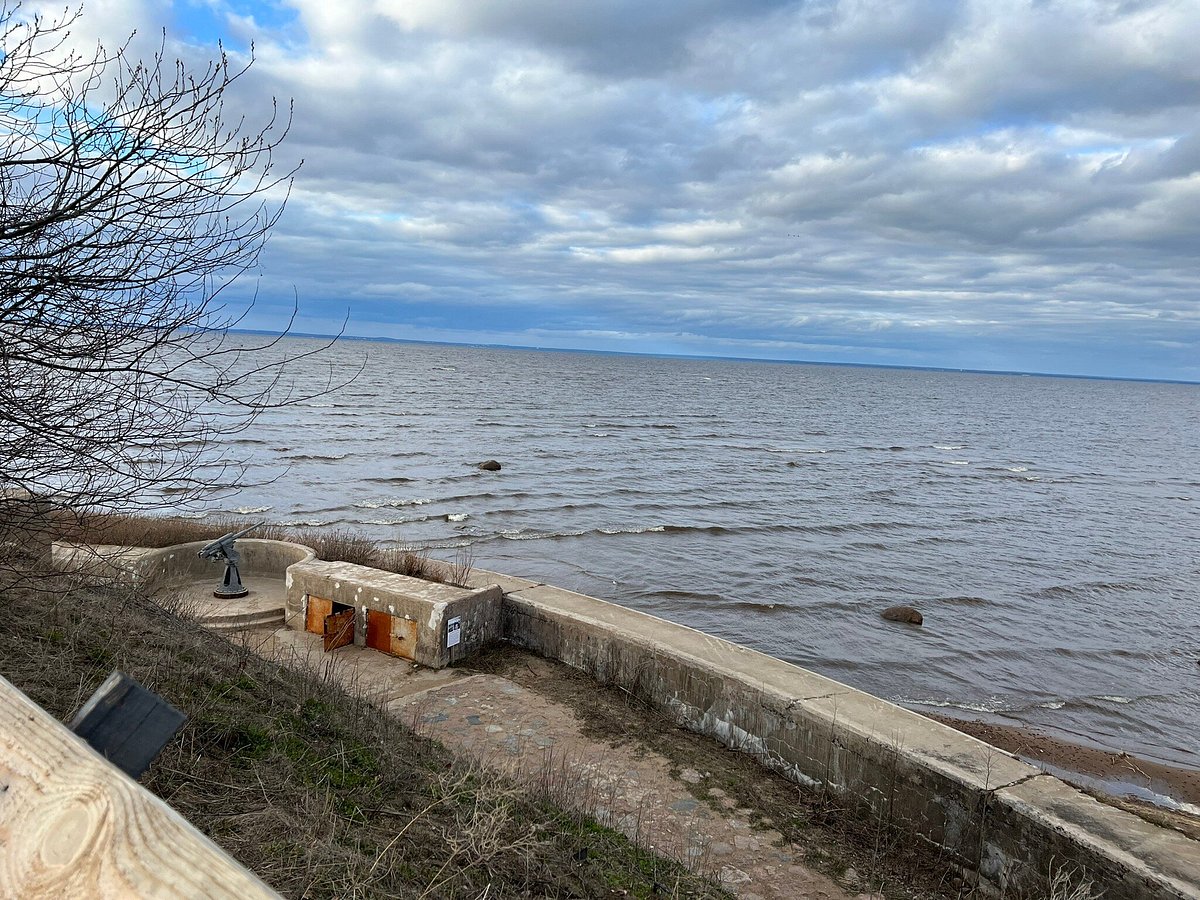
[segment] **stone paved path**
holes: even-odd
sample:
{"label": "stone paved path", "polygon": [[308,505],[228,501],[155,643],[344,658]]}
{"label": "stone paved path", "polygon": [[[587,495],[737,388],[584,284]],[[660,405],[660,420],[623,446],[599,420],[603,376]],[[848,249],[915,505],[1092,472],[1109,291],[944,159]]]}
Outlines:
{"label": "stone paved path", "polygon": [[[645,847],[715,877],[744,900],[867,900],[866,895],[853,896],[826,876],[803,865],[803,849],[789,844],[753,810],[740,807],[716,787],[704,789],[712,774],[686,768],[674,775],[670,759],[631,743],[616,747],[585,734],[581,722],[569,707],[500,676],[447,670],[434,672],[372,650],[349,646],[324,655],[318,637],[289,629],[244,631],[244,640],[262,654],[279,660],[321,665],[348,689],[370,696],[422,734],[435,738],[453,751],[547,791],[558,803],[587,813]],[[697,792],[713,802],[697,800]]]}

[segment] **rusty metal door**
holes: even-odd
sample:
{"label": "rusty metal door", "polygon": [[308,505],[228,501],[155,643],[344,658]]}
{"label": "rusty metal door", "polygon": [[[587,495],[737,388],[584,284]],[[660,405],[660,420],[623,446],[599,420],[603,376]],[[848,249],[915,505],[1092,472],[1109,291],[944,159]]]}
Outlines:
{"label": "rusty metal door", "polygon": [[366,646],[400,657],[411,660],[415,658],[417,627],[417,621],[369,609],[368,614]]}
{"label": "rusty metal door", "polygon": [[350,608],[343,611],[326,616],[324,620],[323,633],[323,645],[325,653],[353,642],[354,635],[354,609]]}
{"label": "rusty metal door", "polygon": [[326,617],[332,613],[332,600],[309,595],[306,610],[306,631],[319,635],[324,633],[324,622]]}

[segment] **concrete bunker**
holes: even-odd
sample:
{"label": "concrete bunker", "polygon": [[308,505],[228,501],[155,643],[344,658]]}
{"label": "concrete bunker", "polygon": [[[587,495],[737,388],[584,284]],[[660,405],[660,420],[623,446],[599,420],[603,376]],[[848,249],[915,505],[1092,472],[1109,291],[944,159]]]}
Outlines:
{"label": "concrete bunker", "polygon": [[326,651],[351,643],[383,652],[436,670],[463,659],[502,639],[502,590],[496,585],[468,588],[432,582],[348,563],[313,560],[289,567],[286,621],[290,627],[322,635]]}

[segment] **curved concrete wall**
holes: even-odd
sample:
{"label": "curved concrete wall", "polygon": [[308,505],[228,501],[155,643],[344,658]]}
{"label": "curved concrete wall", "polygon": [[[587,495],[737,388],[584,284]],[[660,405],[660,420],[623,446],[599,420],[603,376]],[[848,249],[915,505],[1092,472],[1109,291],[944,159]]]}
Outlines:
{"label": "curved concrete wall", "polygon": [[921,837],[952,855],[988,892],[1005,896],[1049,896],[1049,875],[1064,867],[1094,881],[1107,900],[1200,898],[1200,843],[1101,802],[1007,753],[932,720],[799,667],[697,631],[585,595],[495,573],[475,571],[472,585],[499,584],[504,591],[504,637],[511,643],[585,671],[602,682],[612,683],[673,715],[680,724],[755,756],[765,765],[800,783],[830,789],[870,817]]}
{"label": "curved concrete wall", "polygon": [[[197,553],[211,541],[198,541],[147,551],[141,557],[138,564],[141,577],[174,579],[183,577],[200,579],[209,576],[218,582],[224,573],[223,562],[200,558]],[[249,538],[243,538],[236,541],[236,548],[240,556],[239,568],[243,575],[254,575],[282,579],[286,577],[286,570],[292,565],[314,559],[316,555],[311,548],[290,542]]]}

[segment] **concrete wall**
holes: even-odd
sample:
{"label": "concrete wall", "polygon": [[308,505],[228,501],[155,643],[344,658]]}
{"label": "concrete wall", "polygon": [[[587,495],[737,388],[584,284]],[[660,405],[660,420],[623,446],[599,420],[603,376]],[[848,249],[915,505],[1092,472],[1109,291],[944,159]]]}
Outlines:
{"label": "concrete wall", "polygon": [[1048,896],[1048,874],[1064,866],[1094,880],[1107,900],[1154,898],[1200,898],[1200,844],[1097,801],[1021,760],[953,729],[809,671],[694,630],[593,598],[524,580],[478,570],[472,583],[497,583],[504,588],[504,635],[511,643],[581,669],[601,681],[616,684],[672,715],[684,726],[759,757],[763,764],[802,784],[830,789],[867,814],[942,847],[991,892]]}
{"label": "concrete wall", "polygon": [[[374,610],[416,622],[416,644],[412,659],[428,668],[442,668],[500,640],[502,635],[502,591],[496,586],[465,588],[441,584],[352,564],[309,560],[289,568],[285,620],[289,627],[304,630],[307,600],[312,595],[356,608],[354,643],[365,645],[367,630],[367,610]],[[447,624],[454,617],[460,620],[460,641],[456,647],[446,648]]]}
{"label": "concrete wall", "polygon": [[[211,578],[214,584],[219,583],[224,575],[224,563],[200,558],[197,553],[210,541],[199,541],[163,548],[140,548],[105,545],[83,545],[56,541],[53,546],[53,564],[61,571],[83,573],[100,579],[109,578],[125,579],[146,584],[159,580],[200,580]],[[242,537],[235,544],[241,559],[239,569],[245,575],[284,578],[288,566],[315,558],[312,549],[295,543]]]}
{"label": "concrete wall", "polygon": [[[221,582],[225,569],[225,562],[201,558],[197,554],[212,541],[196,541],[148,552],[141,563],[141,576],[148,578],[183,579],[202,579],[210,576],[215,584]],[[239,570],[244,575],[283,578],[289,566],[313,559],[315,554],[311,548],[295,543],[246,537],[236,540],[236,549],[240,557]]]}

